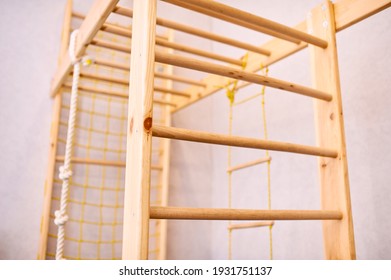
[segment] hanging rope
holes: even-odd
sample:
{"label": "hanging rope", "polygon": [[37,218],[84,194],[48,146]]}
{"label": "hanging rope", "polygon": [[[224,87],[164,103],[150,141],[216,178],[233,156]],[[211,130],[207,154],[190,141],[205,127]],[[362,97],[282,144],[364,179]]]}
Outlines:
{"label": "hanging rope", "polygon": [[59,177],[62,181],[62,185],[60,203],[60,209],[55,212],[55,217],[54,222],[58,227],[57,247],[56,254],[56,259],[59,260],[65,259],[63,258],[65,235],[65,226],[68,220],[68,216],[66,212],[68,202],[69,186],[69,182],[72,176],[71,163],[71,159],[73,148],[73,142],[75,131],[76,117],[78,94],[78,88],[80,73],[80,63],[87,65],[91,65],[91,60],[86,57],[79,59],[76,56],[75,52],[77,35],[78,35],[78,30],[74,30],[70,36],[69,53],[70,58],[73,65],[73,77],[71,94],[70,107],[67,135],[64,160],[64,165],[59,168]]}
{"label": "hanging rope", "polygon": [[[262,112],[263,126],[264,140],[268,140],[267,120],[266,119],[265,97],[265,94],[266,86],[262,86],[261,93],[262,98],[261,101]],[[268,210],[271,210],[271,160],[267,161],[267,182],[268,206]],[[269,226],[269,257],[271,261],[273,258],[272,234],[272,232],[273,224]],[[264,68],[262,64],[261,66],[261,70],[264,70],[264,75],[267,76],[269,71],[268,67]],[[265,149],[265,153],[266,157],[269,157],[269,151]]]}
{"label": "hanging rope", "polygon": [[[233,106],[235,102],[235,95],[237,91],[238,81],[239,80],[235,80],[230,87],[230,84],[225,87],[226,91],[226,95],[229,100],[229,122],[228,135],[232,135],[233,110]],[[232,159],[232,153],[231,148],[232,147],[228,146],[228,158],[227,162],[228,174],[228,208],[232,208],[232,173],[231,169]],[[232,222],[230,220],[228,223],[228,259],[232,260],[232,231],[231,227]],[[242,67],[243,71],[246,68],[248,59],[248,52],[242,58]]]}
{"label": "hanging rope", "polygon": [[[226,94],[229,101],[229,126],[228,131],[229,135],[232,135],[233,111],[233,106],[239,105],[247,102],[260,96],[262,97],[261,102],[262,116],[264,140],[268,140],[268,136],[266,116],[265,103],[265,94],[266,86],[262,86],[261,92],[239,101],[235,102],[235,96],[237,89],[237,80],[232,83],[232,87],[226,86]],[[232,161],[232,155],[231,148],[229,145],[228,150],[228,158],[227,162],[228,168],[228,208],[232,208],[232,173],[231,169]],[[269,159],[267,162],[267,190],[268,210],[271,210],[271,170],[270,165],[271,163]],[[232,222],[230,220],[228,223],[228,259],[232,259],[232,230],[231,226]],[[272,232],[273,225],[269,225],[269,258],[273,260]],[[265,69],[262,64],[260,71],[264,71],[264,75],[267,76],[269,69],[266,67]],[[266,157],[269,157],[269,151],[265,150]],[[246,65],[244,62],[243,69]]]}

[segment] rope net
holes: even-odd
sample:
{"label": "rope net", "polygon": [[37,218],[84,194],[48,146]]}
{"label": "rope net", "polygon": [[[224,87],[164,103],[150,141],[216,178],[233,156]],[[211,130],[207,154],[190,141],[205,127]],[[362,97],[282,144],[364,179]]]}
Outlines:
{"label": "rope net", "polygon": [[[63,258],[72,260],[91,259],[121,259],[122,249],[122,229],[124,196],[128,99],[100,94],[89,91],[79,90],[71,167],[72,176],[69,180],[69,188],[68,205],[66,211],[68,218],[65,229]],[[63,181],[59,179],[58,169],[63,163],[66,143],[69,113],[70,109],[70,88],[66,86],[62,91],[62,103],[60,115],[56,162],[52,193],[47,249],[46,255],[47,259],[54,259],[56,255],[57,227],[54,223],[54,211],[60,208],[61,186]],[[117,52],[90,45],[86,52],[90,57],[130,64],[130,55]],[[127,94],[129,89],[126,85],[86,78],[82,75],[79,82],[80,87],[86,86],[94,90],[111,90]],[[93,64],[88,68],[82,67],[81,73],[87,73],[116,78],[128,79],[130,72]],[[162,206],[162,168],[151,171],[151,205]],[[149,259],[157,259],[161,250],[159,221],[152,220],[150,224]],[[152,165],[161,166],[163,149],[162,139],[154,138],[152,145]],[[165,105],[155,104],[154,109],[154,124],[166,124],[168,111]],[[97,38],[119,43],[130,45],[130,39],[99,31]],[[167,96],[155,92],[155,98],[167,101]],[[165,71],[165,67],[157,64],[156,71]],[[156,80],[155,85],[166,86],[163,81]],[[71,76],[65,84],[71,85]]]}

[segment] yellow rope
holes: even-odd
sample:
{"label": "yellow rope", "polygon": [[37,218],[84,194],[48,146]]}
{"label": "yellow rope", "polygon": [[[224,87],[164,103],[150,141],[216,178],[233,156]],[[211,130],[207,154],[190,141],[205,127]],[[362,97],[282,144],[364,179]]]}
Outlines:
{"label": "yellow rope", "polygon": [[[265,94],[266,86],[262,86],[261,93],[262,98],[261,101],[262,110],[263,128],[264,140],[268,140],[267,119],[266,119],[265,98]],[[267,163],[267,188],[268,198],[267,196],[268,202],[268,209],[271,210],[271,162],[270,159]],[[273,226],[271,224],[269,227],[269,257],[272,261],[273,257],[272,234],[272,230]],[[264,70],[264,75],[267,76],[269,71],[268,67],[264,68],[262,64],[261,66],[261,70],[265,69]],[[269,157],[269,151],[265,150],[266,157]]]}
{"label": "yellow rope", "polygon": [[[238,80],[236,80],[226,86],[225,87],[226,91],[226,95],[229,101],[229,116],[228,135],[232,135],[233,111],[233,106],[235,102],[235,95],[237,91]],[[228,171],[228,208],[232,208],[232,172],[233,171]],[[228,259],[231,260],[232,258],[232,230],[230,226],[232,223],[230,220],[228,223]],[[230,146],[228,146],[228,150],[227,169],[230,170],[232,163],[232,150]],[[242,69],[246,69],[248,58],[248,52],[242,58]]]}
{"label": "yellow rope", "polygon": [[[262,86],[261,92],[239,101],[235,102],[235,95],[237,90],[237,86],[238,80],[234,80],[231,87],[226,86],[226,95],[229,100],[229,119],[228,134],[232,136],[233,112],[233,106],[243,104],[260,96],[262,97],[261,100],[262,118],[264,139],[267,140],[268,138],[267,122],[266,118],[265,101],[265,96],[266,86]],[[271,162],[269,160],[267,163],[267,191],[268,209],[271,210],[271,170],[270,166]],[[232,208],[232,171],[228,171],[228,208]],[[232,230],[230,226],[232,223],[230,220],[228,223],[228,259],[232,259]],[[273,259],[272,232],[272,224],[269,228],[269,258]],[[232,151],[230,145],[228,148],[228,157],[227,162],[228,170],[230,170],[232,163]],[[261,64],[261,71],[264,71],[264,75],[267,76],[269,69],[266,67],[265,69]],[[269,151],[265,150],[266,157],[269,157]],[[247,65],[244,63],[243,68]],[[246,62],[247,60],[247,56],[245,56]]]}

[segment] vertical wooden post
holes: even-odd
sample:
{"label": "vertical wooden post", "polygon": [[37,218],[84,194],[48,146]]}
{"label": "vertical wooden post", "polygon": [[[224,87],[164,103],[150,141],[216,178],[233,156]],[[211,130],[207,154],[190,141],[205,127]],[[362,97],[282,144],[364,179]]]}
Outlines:
{"label": "vertical wooden post", "polygon": [[[161,160],[160,164],[163,168],[161,178],[162,185],[161,190],[162,197],[161,198],[161,206],[168,206],[169,185],[170,151],[170,139],[160,139],[162,142],[162,149],[163,153],[160,160]],[[159,246],[159,251],[157,259],[161,260],[165,260],[167,257],[167,220],[159,220],[159,231],[160,233],[158,242]],[[170,128],[171,124],[171,108],[167,104],[164,108],[164,125]],[[173,65],[165,65],[165,70],[164,74],[173,75]],[[173,84],[172,80],[165,80],[165,88],[169,89],[173,89]],[[173,30],[169,29],[168,32],[168,41],[173,43]],[[165,101],[171,102],[171,95],[166,93]],[[173,49],[167,49],[167,53],[173,53]]]}
{"label": "vertical wooden post", "polygon": [[333,3],[327,1],[312,10],[308,16],[308,31],[314,35],[327,41],[329,45],[325,49],[314,46],[310,46],[313,81],[315,88],[332,94],[333,98],[331,102],[321,101],[315,101],[315,119],[317,130],[317,135],[318,145],[322,147],[335,148],[338,150],[338,158],[327,158],[323,157],[319,158],[319,165],[321,188],[321,201],[323,210],[340,210],[343,214],[343,219],[339,221],[323,221],[323,228],[325,256],[328,259],[354,259],[356,258],[350,199],[350,194],[346,153],[342,104],[335,33],[335,21],[333,9]]}
{"label": "vertical wooden post", "polygon": [[128,114],[128,126],[126,167],[124,211],[122,259],[147,259],[148,255],[149,220],[150,194],[151,146],[152,142],[152,121],[153,99],[154,71],[155,49],[156,7],[156,0],[134,0],[133,4],[134,17],[133,15],[132,43]]}
{"label": "vertical wooden post", "polygon": [[[44,189],[44,196],[42,216],[41,215],[40,234],[39,245],[37,259],[42,260],[46,258],[47,242],[50,218],[51,204],[52,193],[56,159],[59,125],[62,102],[62,95],[61,90],[54,98],[54,102],[50,136],[50,145],[48,165]],[[60,52],[58,64],[62,63],[61,59],[66,52],[68,47],[71,28],[72,10],[72,0],[68,0],[66,5],[61,39]]]}

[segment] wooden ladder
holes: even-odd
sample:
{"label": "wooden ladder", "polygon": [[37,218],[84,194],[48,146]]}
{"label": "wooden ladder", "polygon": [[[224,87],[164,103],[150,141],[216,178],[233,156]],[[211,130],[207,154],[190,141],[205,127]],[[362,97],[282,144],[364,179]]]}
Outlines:
{"label": "wooden ladder", "polygon": [[[229,220],[323,220],[323,228],[325,255],[326,259],[355,259],[355,250],[349,188],[341,95],[339,82],[333,6],[328,0],[312,10],[308,17],[309,35],[299,34],[301,39],[306,38],[310,45],[314,85],[313,89],[274,79],[225,67],[200,62],[178,56],[166,55],[155,51],[156,0],[134,0],[131,69],[140,69],[131,73],[130,80],[127,152],[123,246],[123,259],[146,259],[148,255],[148,228],[150,219]],[[267,210],[155,207],[150,207],[150,197],[151,145],[153,136],[165,138],[222,145],[226,145],[259,149],[265,149],[318,156],[321,187],[322,210]],[[153,124],[153,83],[155,59],[161,62],[252,82],[263,84],[313,97],[315,101],[318,147],[224,135],[164,126]],[[199,4],[187,4],[182,1],[169,0],[191,9],[209,10]],[[209,5],[216,3],[209,1]],[[289,36],[295,36],[294,32]]]}

